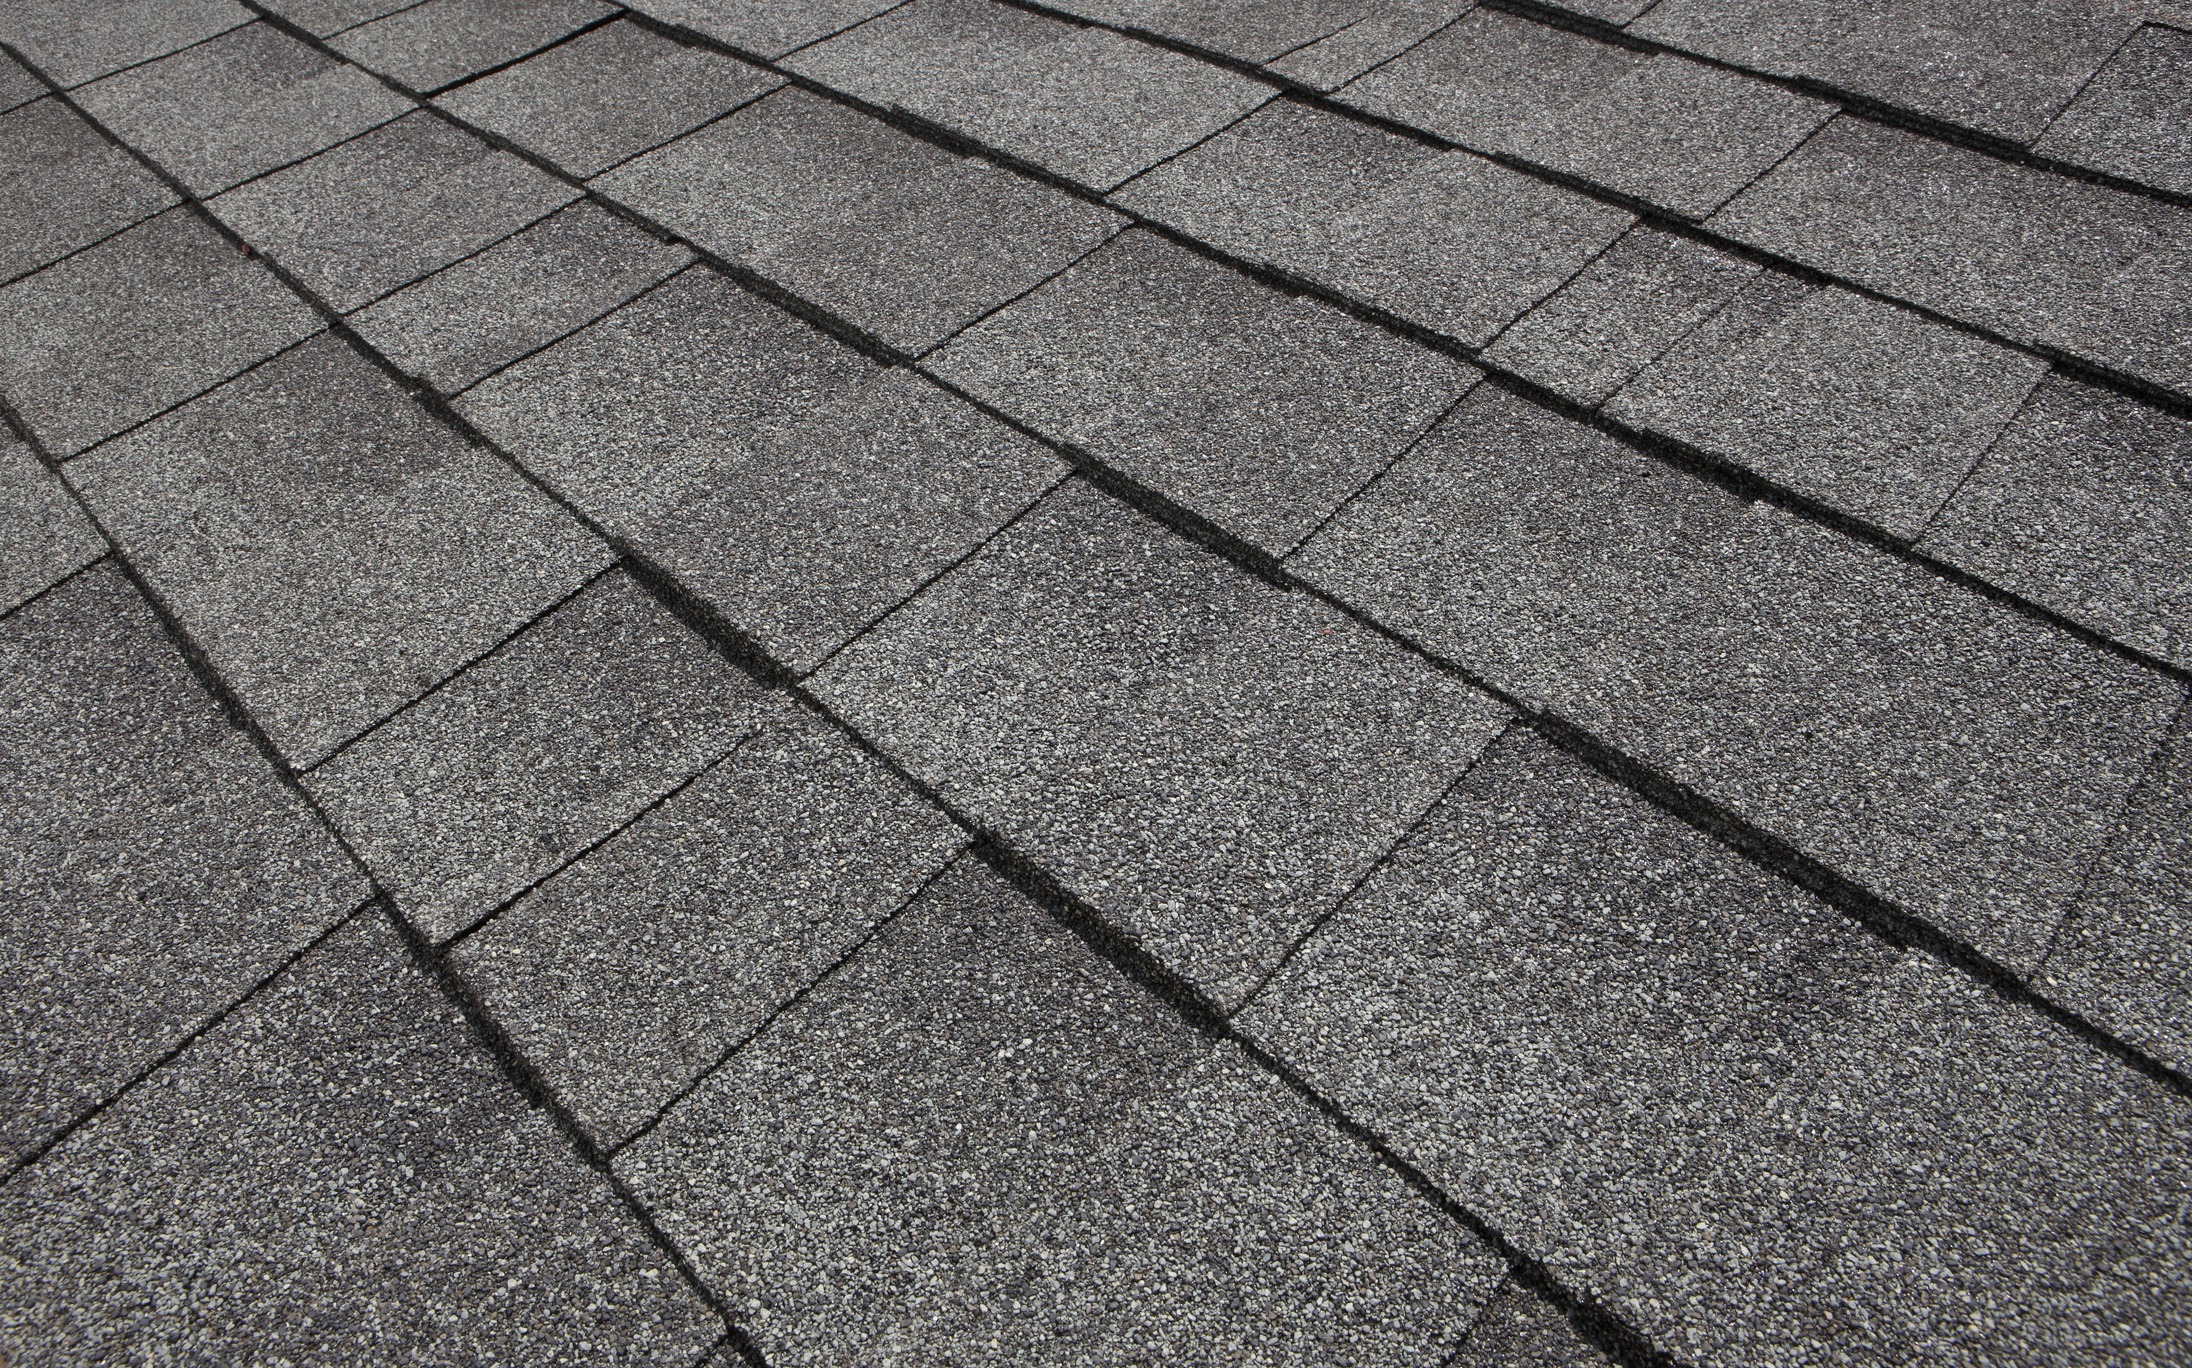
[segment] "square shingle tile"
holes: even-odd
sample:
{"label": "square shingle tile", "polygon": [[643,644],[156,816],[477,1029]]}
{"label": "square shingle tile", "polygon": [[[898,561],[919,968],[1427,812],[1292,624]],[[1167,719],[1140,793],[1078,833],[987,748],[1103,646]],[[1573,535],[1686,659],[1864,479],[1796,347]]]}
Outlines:
{"label": "square shingle tile", "polygon": [[753,272],[901,352],[918,354],[1104,243],[1126,221],[1120,216],[975,159],[962,157],[802,89],[786,90],[603,177],[596,188],[718,256]]}
{"label": "square shingle tile", "polygon": [[771,1361],[850,1362],[886,1345],[911,1361],[974,1365],[1250,1361],[1279,1365],[1435,1365],[1458,1343],[1501,1269],[1470,1237],[1234,1047],[1203,1042],[1029,903],[976,868],[955,868],[809,999],[794,1007],[615,1164],[718,1294],[758,1312],[747,1325]]}
{"label": "square shingle tile", "polygon": [[484,375],[587,324],[693,261],[690,251],[659,240],[588,202],[568,207],[501,242],[401,290],[358,312],[350,322],[366,341],[405,370],[447,394],[462,390]]}
{"label": "square shingle tile", "polygon": [[263,23],[245,26],[162,60],[124,72],[81,89],[75,96],[94,118],[200,195],[211,195],[258,174],[302,158],[409,112],[413,105],[368,75]]}
{"label": "square shingle tile", "polygon": [[307,777],[307,787],[395,899],[405,916],[432,940],[446,940],[573,859],[718,759],[754,730],[761,692],[619,571],[604,577],[433,693],[340,753]]}
{"label": "square shingle tile", "polygon": [[2143,28],[2097,75],[2034,145],[2040,153],[2180,194],[2192,194],[2192,32],[2152,25]]}
{"label": "square shingle tile", "polygon": [[577,197],[579,191],[427,113],[417,113],[212,200],[208,206],[238,233],[339,311],[348,312],[498,240]]}
{"label": "square shingle tile", "polygon": [[676,795],[458,944],[453,962],[509,1040],[527,1057],[598,1144],[619,1144],[908,900],[967,843],[961,829],[822,720],[787,707],[768,716],[762,730]]}
{"label": "square shingle tile", "polygon": [[250,21],[253,15],[235,0],[16,0],[0,12],[0,41],[9,42],[62,87],[76,86],[129,66],[156,59]]}
{"label": "square shingle tile", "polygon": [[[0,965],[11,988],[0,1002],[0,1170],[115,1093],[368,895],[367,884],[332,839],[199,685],[143,600],[115,569],[101,566],[0,622],[0,896],[20,913],[0,923]],[[0,1311],[0,1326],[21,1324]]]}
{"label": "square shingle tile", "polygon": [[104,541],[90,525],[59,481],[43,467],[28,447],[0,431],[0,614],[7,613],[59,580],[97,559],[107,549]]}
{"label": "square shingle tile", "polygon": [[492,68],[517,60],[617,11],[600,0],[429,0],[343,32],[331,40],[331,46],[354,62],[417,92],[433,92]]}
{"label": "square shingle tile", "polygon": [[321,317],[189,209],[177,208],[0,291],[0,390],[51,454],[66,458],[182,402],[318,330]]}
{"label": "square shingle tile", "polygon": [[176,203],[181,197],[56,99],[42,99],[0,116],[0,281],[22,276]]}
{"label": "square shingle tile", "polygon": [[470,390],[458,406],[470,421],[601,524],[634,545],[787,668],[803,673],[1020,513],[1064,473],[1065,466],[1041,447],[903,370],[887,370],[706,270],[694,270],[586,330]]}
{"label": "square shingle tile", "polygon": [[108,447],[72,471],[90,506],[288,759],[307,765],[485,651],[608,563],[608,549],[505,465],[457,438],[375,367],[333,337],[323,335]]}
{"label": "square shingle tile", "polygon": [[1135,232],[955,340],[930,362],[938,375],[1046,435],[1089,452],[1108,466],[1274,556],[1286,553],[1428,428],[1478,377],[1467,364],[1406,342],[1320,304],[1287,297],[1151,234]]}

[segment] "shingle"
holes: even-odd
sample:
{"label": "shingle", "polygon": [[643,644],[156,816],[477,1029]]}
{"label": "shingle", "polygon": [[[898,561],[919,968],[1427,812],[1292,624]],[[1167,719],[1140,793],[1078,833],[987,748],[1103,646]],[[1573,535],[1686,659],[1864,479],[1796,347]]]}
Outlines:
{"label": "shingle", "polygon": [[1927,533],[1922,548],[1991,582],[2049,606],[2122,642],[2192,669],[2192,423],[2107,391],[2059,377],[2048,380]]}
{"label": "shingle", "polygon": [[1276,1365],[1435,1364],[1460,1337],[1500,1270],[1481,1247],[1233,1047],[1202,1042],[1031,905],[978,869],[955,870],[617,1161],[617,1167],[721,1296],[751,1310],[745,1323],[771,1361],[846,1361],[874,1356],[971,1365],[1253,1361]]}
{"label": "shingle", "polygon": [[744,52],[773,61],[893,8],[902,0],[644,0],[633,8],[663,23],[684,27]]}
{"label": "shingle", "polygon": [[515,66],[471,82],[440,97],[439,103],[459,118],[493,132],[579,176],[588,177],[676,137],[783,84],[780,77],[703,48],[676,43],[630,22],[619,21],[586,33]]}
{"label": "shingle", "polygon": [[1982,456],[2048,369],[2044,361],[1839,288],[1814,286],[1777,272],[1757,278],[1720,313],[1650,366],[1605,404],[1604,412],[1624,423],[1684,442],[1908,539],[1917,536]]}
{"label": "shingle", "polygon": [[430,115],[411,115],[336,148],[213,199],[208,206],[236,231],[337,309],[345,313],[496,241],[579,196],[576,190]]}
{"label": "shingle", "polygon": [[444,940],[571,860],[726,753],[753,729],[759,691],[619,571],[597,582],[437,691],[343,751],[308,777],[307,785],[411,921],[433,940]]}
{"label": "shingle", "polygon": [[1633,215],[1470,154],[1438,152],[1408,139],[1294,102],[1276,104],[1139,179],[1114,198],[1122,207],[1173,226],[1206,245],[1280,269],[1473,346],[1485,344],[1498,330],[1566,281],[1635,221]]}
{"label": "shingle", "polygon": [[47,87],[28,69],[11,57],[0,52],[0,112],[5,112],[48,94]]}
{"label": "shingle", "polygon": [[57,100],[45,98],[0,116],[0,282],[26,274],[176,203],[180,197]]}
{"label": "shingle", "polygon": [[2182,686],[1883,553],[1762,504],[1751,506],[1590,430],[1486,385],[1291,562],[1292,569],[1512,693],[1548,708],[1862,885],[2021,971],[2035,963],[2183,690]]}
{"label": "shingle", "polygon": [[29,448],[0,431],[0,614],[7,613],[49,586],[102,555],[107,547],[57,480],[38,461]]}
{"label": "shingle", "polygon": [[1261,64],[1317,42],[1351,26],[1367,7],[1361,0],[1068,0],[1049,8],[1100,24],[1148,33],[1251,64]]}
{"label": "shingle", "polygon": [[1382,0],[1361,8],[1355,21],[1330,36],[1270,61],[1269,70],[1319,91],[1329,92],[1412,47],[1473,7],[1469,0]]}
{"label": "shingle", "polygon": [[452,961],[498,1025],[599,1145],[619,1144],[908,900],[967,843],[961,830],[827,724],[789,708],[769,717],[760,733],[662,805],[459,944]]}
{"label": "shingle", "polygon": [[614,534],[625,538],[789,669],[804,672],[1013,518],[1064,473],[1064,465],[1042,448],[902,370],[886,370],[707,271],[696,270],[467,393],[459,406],[468,419]]}
{"label": "shingle", "polygon": [[200,688],[144,603],[115,569],[101,566],[0,622],[0,899],[19,911],[0,925],[0,971],[10,986],[0,1009],[0,1170],[114,1093],[367,895],[365,882],[322,828]]}
{"label": "shingle", "polygon": [[1504,1282],[1482,1311],[1459,1354],[1444,1368],[1610,1368],[1612,1361],[1581,1337],[1559,1309],[1510,1280]]}
{"label": "shingle", "polygon": [[1413,441],[1468,388],[1478,373],[1464,363],[1408,343],[1320,304],[1283,296],[1200,256],[1145,233],[1133,233],[955,340],[930,362],[939,376],[1052,438],[1089,452],[1109,467],[1273,555],[1283,555]]}
{"label": "shingle", "polygon": [[581,27],[617,13],[601,0],[429,0],[346,31],[331,40],[331,45],[354,62],[417,92],[432,92],[555,43]]}
{"label": "shingle", "polygon": [[2192,32],[2152,25],[2143,28],[2096,76],[2035,144],[2037,152],[2181,194],[2192,194]]}
{"label": "shingle", "polygon": [[128,66],[155,59],[250,21],[253,15],[234,0],[14,0],[0,16],[0,41],[8,42],[61,87],[69,87],[90,81]]}
{"label": "shingle", "polygon": [[1548,4],[1553,8],[1616,25],[1625,25],[1662,0],[1547,0]]}
{"label": "shingle", "polygon": [[835,659],[811,684],[829,706],[945,799],[1003,838],[1220,1004],[1236,1003],[1471,761],[1503,717],[1488,700],[1309,598],[1270,587],[1075,481]]}
{"label": "shingle", "polygon": [[73,455],[223,381],[320,328],[319,316],[189,209],[179,207],[0,291],[0,387],[34,435],[57,457]]}
{"label": "shingle", "polygon": [[200,195],[211,195],[258,174],[302,158],[409,112],[412,104],[363,72],[261,23],[256,22],[157,62],[113,76],[75,92],[80,103],[99,122]]}
{"label": "shingle", "polygon": [[265,9],[319,37],[325,38],[416,4],[420,0],[259,0]]}
{"label": "shingle", "polygon": [[982,161],[953,154],[820,96],[788,89],[603,177],[597,188],[607,195],[903,353],[920,353],[1093,250],[1125,223],[1123,217]]}
{"label": "shingle", "polygon": [[1636,374],[1724,307],[1760,270],[1759,265],[1691,238],[1638,226],[1543,303],[1502,332],[1482,355],[1486,365],[1518,375],[1588,407],[1600,404]]}
{"label": "shingle", "polygon": [[71,467],[87,502],[287,758],[306,765],[456,670],[585,580],[608,560],[607,548],[500,462],[459,440],[382,373],[338,340],[323,335]]}
{"label": "shingle", "polygon": [[581,201],[507,239],[399,291],[359,312],[351,321],[362,338],[405,370],[445,393],[460,391],[485,375],[589,323],[690,263],[694,258],[686,248],[663,243],[592,204]]}
{"label": "shingle", "polygon": [[1092,27],[1078,27],[987,0],[912,0],[889,14],[786,60],[791,70],[875,105],[903,111],[1026,161],[1101,193],[1219,130],[1273,97],[1269,88],[1205,62]]}
{"label": "shingle", "polygon": [[1415,125],[1474,149],[1513,155],[1692,217],[1707,214],[1775,164],[1831,115],[1833,106],[1746,77],[1674,56],[1647,54],[1513,15],[1480,8],[1344,89],[1339,98],[1373,113]]}
{"label": "shingle", "polygon": [[642,1365],[692,1363],[721,1332],[721,1324],[601,1178],[582,1163],[546,1117],[514,1090],[379,915],[355,920],[68,1141],[0,1189],[0,1319],[22,1361],[58,1367],[125,1362],[335,1362]]}
{"label": "shingle", "polygon": [[2192,392],[2192,221],[2192,210],[2002,161],[1983,153],[1847,117],[1836,120],[1786,162],[1711,219],[1711,228],[1885,293],[2028,342],[2056,347],[2179,392]]}

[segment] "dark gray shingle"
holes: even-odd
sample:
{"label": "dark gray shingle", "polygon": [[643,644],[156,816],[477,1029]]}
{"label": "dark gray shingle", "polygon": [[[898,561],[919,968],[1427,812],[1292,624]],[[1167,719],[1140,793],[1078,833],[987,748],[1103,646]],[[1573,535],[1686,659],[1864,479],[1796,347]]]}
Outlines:
{"label": "dark gray shingle", "polygon": [[664,23],[684,27],[743,52],[774,60],[893,8],[900,0],[642,0],[632,8]]}
{"label": "dark gray shingle", "polygon": [[1610,1368],[1612,1361],[1581,1337],[1561,1311],[1509,1278],[1483,1309],[1461,1351],[1444,1368]]}
{"label": "dark gray shingle", "polygon": [[176,203],[180,197],[55,98],[31,102],[0,117],[0,281],[31,272]]}
{"label": "dark gray shingle", "polygon": [[259,0],[266,10],[322,38],[371,21],[419,2],[419,0]]}
{"label": "dark gray shingle", "polygon": [[0,52],[0,112],[6,112],[48,93],[47,87],[28,69],[11,57]]}
{"label": "dark gray shingle", "polygon": [[1373,4],[1359,7],[1355,21],[1329,36],[1268,62],[1268,70],[1316,90],[1329,92],[1405,51],[1475,6],[1471,0],[1378,0]]}
{"label": "dark gray shingle", "polygon": [[519,59],[561,39],[577,29],[617,12],[601,0],[428,0],[333,37],[331,45],[354,62],[418,92],[434,92],[490,68]]}
{"label": "dark gray shingle", "polygon": [[132,65],[155,59],[250,21],[253,15],[234,0],[13,0],[0,15],[0,41],[9,42],[62,87],[76,86]]}
{"label": "dark gray shingle", "polygon": [[65,489],[26,446],[0,430],[0,615],[5,613],[106,552],[105,542],[85,519]]}
{"label": "dark gray shingle", "polygon": [[2152,25],[2143,28],[2096,76],[2035,144],[2036,150],[2073,163],[2182,194],[2192,194],[2192,32]]}

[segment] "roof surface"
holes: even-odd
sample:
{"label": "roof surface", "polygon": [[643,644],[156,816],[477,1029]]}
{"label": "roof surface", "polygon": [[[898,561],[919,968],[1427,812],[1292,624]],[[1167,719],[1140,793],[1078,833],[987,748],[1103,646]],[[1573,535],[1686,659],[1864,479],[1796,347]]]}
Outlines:
{"label": "roof surface", "polygon": [[2192,1363],[2192,8],[2167,0],[631,0],[9,0],[0,19],[0,1363],[1276,1365],[1449,1368]]}

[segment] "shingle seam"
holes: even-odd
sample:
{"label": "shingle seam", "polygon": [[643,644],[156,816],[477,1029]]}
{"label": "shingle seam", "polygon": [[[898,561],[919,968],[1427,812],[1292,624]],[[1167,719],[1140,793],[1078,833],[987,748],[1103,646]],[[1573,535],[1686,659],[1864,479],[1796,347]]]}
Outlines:
{"label": "shingle seam", "polygon": [[13,606],[0,612],[0,624],[5,622],[87,573],[111,561],[113,552],[109,549],[51,581]]}
{"label": "shingle seam", "polygon": [[1405,443],[1310,529],[1295,539],[1284,554],[1290,555],[1299,550],[1337,520],[1390,472],[1404,461],[1443,423],[1451,416],[1487,377],[1480,369],[1463,389]]}
{"label": "shingle seam", "polygon": [[[327,329],[315,328],[311,333],[211,384],[64,457],[56,458],[64,465],[83,459],[155,422],[252,374],[264,366],[282,358],[320,337]],[[187,211],[195,206],[176,206]]]}
{"label": "shingle seam", "polygon": [[421,89],[410,87],[365,65],[354,58],[347,59],[354,65],[387,82],[392,88],[417,100],[424,102],[476,80],[489,77],[581,38],[623,17],[623,10],[612,9],[606,14],[595,18],[552,41],[435,87]]}
{"label": "shingle seam", "polygon": [[[628,296],[594,312],[576,324],[560,330],[545,340],[497,363],[456,389],[447,391],[445,397],[453,401],[478,385],[562,342],[628,306],[636,304],[704,263],[690,261]],[[435,388],[422,376],[418,376],[419,383],[429,389]]]}
{"label": "shingle seam", "polygon": [[[410,0],[410,3],[400,5],[383,14],[359,21],[324,35],[324,39],[331,39],[413,10],[422,8],[436,0]],[[246,8],[253,10],[262,19],[273,18],[258,5],[246,4]],[[301,33],[309,32],[299,26],[297,31]],[[286,27],[290,22],[283,18],[282,22]],[[317,42],[322,36],[312,35]]]}
{"label": "shingle seam", "polygon": [[155,64],[167,58],[208,44],[248,26],[253,20],[247,19],[220,31],[111,70],[73,85],[63,86],[49,80],[41,69],[31,68],[55,90],[76,91],[108,79]]}
{"label": "shingle seam", "polygon": [[2079,83],[2077,88],[2061,107],[2054,112],[2032,140],[2032,145],[2036,147],[2070,111],[2108,67],[2149,28],[2169,26],[2148,22],[2143,22],[2128,30],[2116,47]]}
{"label": "shingle seam", "polygon": [[1358,27],[1366,21],[1362,19],[1352,20],[1318,36],[1297,44],[1264,60],[1262,65],[1267,66],[1303,52],[1307,49],[1342,35]]}
{"label": "shingle seam", "polygon": [[[405,280],[353,305],[347,310],[339,312],[337,316],[346,319],[383,302],[413,285],[450,267],[466,263],[483,254],[506,243],[570,206],[574,201],[565,201],[546,210],[420,276]],[[277,259],[254,248],[254,255],[272,266]],[[430,115],[436,112],[431,106],[421,106],[421,111]]]}
{"label": "shingle seam", "polygon": [[[0,289],[5,289],[102,246],[161,215],[180,206],[170,203],[131,221],[101,236],[95,240],[64,252],[37,266],[0,280]],[[0,44],[0,52],[6,52],[6,44]],[[53,94],[42,98],[60,98]]]}
{"label": "shingle seam", "polygon": [[[910,4],[913,0],[895,0],[885,8],[802,44],[786,52],[783,56],[788,57],[834,39],[878,20]],[[627,11],[635,18],[649,18],[638,11]],[[772,59],[759,58],[765,62]]]}
{"label": "shingle seam", "polygon": [[1122,221],[1113,224],[1102,240],[1088,250],[1061,265],[1037,281],[985,309],[979,314],[924,348],[901,364],[915,366],[963,334],[978,327],[1059,279],[1100,251],[1133,225]]}

